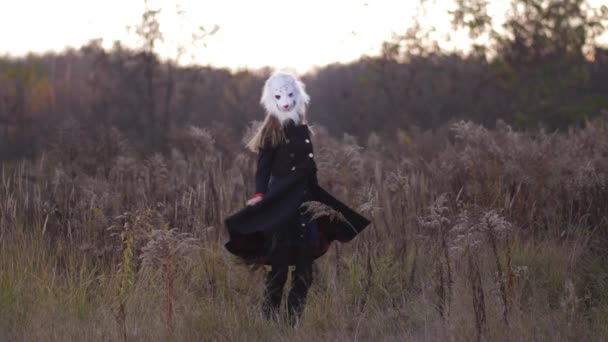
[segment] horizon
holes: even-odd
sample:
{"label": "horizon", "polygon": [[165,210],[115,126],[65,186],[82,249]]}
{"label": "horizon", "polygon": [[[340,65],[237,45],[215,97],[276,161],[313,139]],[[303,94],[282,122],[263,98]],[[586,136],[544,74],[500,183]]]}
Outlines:
{"label": "horizon", "polygon": [[[148,9],[161,9],[158,19],[165,39],[155,50],[162,59],[174,59],[183,65],[197,65],[236,70],[269,68],[294,70],[300,73],[308,73],[326,65],[354,62],[365,56],[378,56],[383,42],[390,41],[395,34],[403,34],[412,24],[412,18],[416,13],[423,27],[435,27],[429,38],[443,50],[449,52],[467,52],[471,42],[464,30],[453,30],[448,11],[456,6],[453,0],[438,0],[427,2],[427,10],[417,14],[417,2],[383,0],[369,1],[359,0],[355,1],[343,0],[328,2],[315,0],[298,9],[298,15],[281,18],[280,13],[294,11],[279,0],[266,0],[254,3],[235,0],[223,2],[219,5],[206,1],[185,0],[181,1],[148,1]],[[30,54],[59,53],[72,49],[78,49],[93,40],[101,39],[103,48],[110,49],[116,41],[132,49],[140,46],[134,27],[140,23],[146,2],[111,0],[103,3],[62,0],[41,3],[35,0],[27,0],[11,4],[12,8],[0,14],[0,29],[4,32],[17,31],[22,33],[6,39],[2,53],[14,57]],[[495,3],[487,9],[496,27],[500,27],[502,17],[510,3]],[[216,34],[207,37],[197,43],[192,43],[189,38],[201,25],[209,32],[219,27]],[[599,42],[608,45],[608,35],[604,33]],[[598,6],[601,0],[591,0],[591,5]],[[46,28],[41,30],[30,29],[32,26]],[[112,11],[119,6],[121,11]],[[62,25],[55,25],[58,19]],[[264,20],[267,16],[275,19]],[[30,8],[38,8],[34,13]]]}

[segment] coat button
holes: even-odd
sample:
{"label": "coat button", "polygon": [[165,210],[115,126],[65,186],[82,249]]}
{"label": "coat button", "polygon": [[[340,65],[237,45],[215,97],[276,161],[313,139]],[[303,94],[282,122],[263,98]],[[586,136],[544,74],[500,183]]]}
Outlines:
{"label": "coat button", "polygon": [[310,140],[309,139],[305,139],[306,144],[307,143],[310,143]]}
{"label": "coat button", "polygon": [[301,226],[304,227],[305,227],[305,223],[301,223]]}
{"label": "coat button", "polygon": [[295,154],[294,153],[290,153],[289,156],[292,158],[294,158]]}
{"label": "coat button", "polygon": [[294,166],[290,169],[293,171],[297,168]]}
{"label": "coat button", "polygon": [[313,157],[313,153],[309,153],[308,157],[309,156],[311,159]]}
{"label": "coat button", "polygon": [[285,141],[286,143],[290,143],[290,139],[286,139]]}
{"label": "coat button", "polygon": [[302,234],[300,234],[300,237],[303,238],[305,236]]}

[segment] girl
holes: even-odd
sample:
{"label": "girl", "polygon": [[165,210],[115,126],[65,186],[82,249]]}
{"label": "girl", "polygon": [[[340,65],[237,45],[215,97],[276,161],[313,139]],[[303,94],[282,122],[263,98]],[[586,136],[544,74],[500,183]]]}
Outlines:
{"label": "girl", "polygon": [[[246,146],[251,150],[258,153],[257,168],[255,179],[256,192],[248,201],[246,207],[227,218],[225,222],[229,235],[229,240],[225,246],[227,250],[251,263],[266,264],[272,266],[266,279],[262,312],[266,318],[277,318],[290,264],[296,266],[292,275],[292,285],[287,302],[289,321],[293,326],[302,314],[308,290],[312,282],[312,265],[314,260],[325,253],[334,239],[343,242],[350,241],[371,222],[346,206],[319,186],[310,131],[307,125],[305,113],[309,100],[303,84],[293,74],[285,72],[275,72],[265,83],[260,101],[267,113],[264,122]],[[316,218],[302,207],[302,203],[308,201],[319,202],[342,215],[344,220],[331,220],[328,215]]]}

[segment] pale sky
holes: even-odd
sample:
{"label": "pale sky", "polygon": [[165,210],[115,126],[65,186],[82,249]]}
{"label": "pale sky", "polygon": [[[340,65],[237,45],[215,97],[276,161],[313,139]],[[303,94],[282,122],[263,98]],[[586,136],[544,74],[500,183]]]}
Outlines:
{"label": "pale sky", "polygon": [[[162,10],[159,19],[166,40],[157,50],[166,57],[175,58],[178,45],[186,49],[181,61],[236,69],[269,66],[273,68],[291,68],[302,72],[334,62],[346,62],[358,59],[361,55],[377,55],[382,42],[390,39],[393,33],[403,34],[410,24],[419,0],[314,0],[300,1],[278,0],[149,0],[149,8]],[[0,54],[22,55],[28,52],[59,51],[68,46],[77,48],[94,38],[102,38],[104,46],[111,47],[115,40],[120,40],[126,45],[137,46],[138,39],[134,32],[128,32],[127,27],[140,23],[144,0],[110,0],[100,1],[72,0],[2,0],[0,7]],[[449,43],[444,34],[451,31],[449,9],[453,8],[453,0],[428,0],[432,4],[421,23],[437,26],[436,38],[445,49],[464,48],[467,42],[465,33],[456,34]],[[191,45],[191,34],[201,25],[210,30],[217,24],[220,28],[216,34],[203,40],[206,45]],[[494,1],[490,8],[490,14],[499,19],[508,7],[508,1]],[[603,0],[592,0],[599,4]],[[178,15],[178,8],[184,14]]]}

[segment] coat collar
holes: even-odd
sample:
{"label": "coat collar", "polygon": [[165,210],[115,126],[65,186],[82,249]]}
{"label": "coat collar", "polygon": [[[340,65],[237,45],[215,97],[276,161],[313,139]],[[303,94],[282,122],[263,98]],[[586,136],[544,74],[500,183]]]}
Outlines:
{"label": "coat collar", "polygon": [[296,125],[295,121],[293,119],[289,118],[290,119],[285,120],[283,124],[284,128],[288,130],[290,130],[296,128],[300,128],[307,127],[307,125],[303,123]]}

